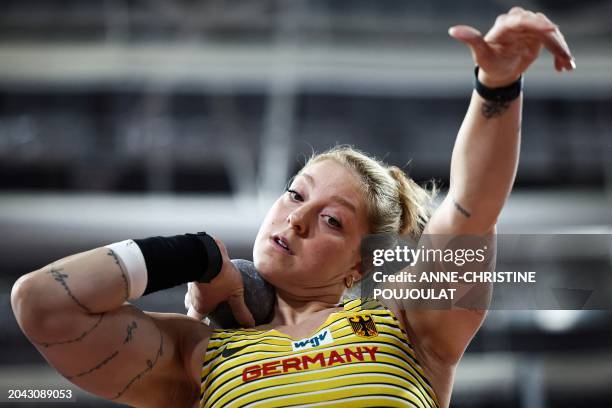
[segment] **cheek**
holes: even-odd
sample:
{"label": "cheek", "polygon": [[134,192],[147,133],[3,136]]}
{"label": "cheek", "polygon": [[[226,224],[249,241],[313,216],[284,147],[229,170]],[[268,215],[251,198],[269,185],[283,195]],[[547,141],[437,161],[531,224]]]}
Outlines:
{"label": "cheek", "polygon": [[353,246],[348,245],[346,241],[337,239],[326,239],[313,244],[309,255],[310,261],[307,263],[318,265],[318,269],[332,269],[336,271],[350,268],[354,262],[354,252],[351,248]]}
{"label": "cheek", "polygon": [[282,198],[281,198],[272,206],[266,215],[259,228],[253,247],[253,261],[257,264],[260,259],[261,250],[267,241],[269,237],[278,227],[284,220],[280,211],[279,202]]}
{"label": "cheek", "polygon": [[256,240],[259,241],[260,238],[265,237],[270,233],[272,228],[280,223],[284,220],[282,212],[279,203],[280,199],[275,202],[266,215],[259,228]]}

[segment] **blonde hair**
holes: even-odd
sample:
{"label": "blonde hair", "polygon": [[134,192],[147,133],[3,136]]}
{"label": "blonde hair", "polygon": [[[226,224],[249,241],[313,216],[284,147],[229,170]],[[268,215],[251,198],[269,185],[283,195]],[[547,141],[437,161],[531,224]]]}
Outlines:
{"label": "blonde hair", "polygon": [[396,233],[402,235],[409,235],[414,238],[418,238],[421,234],[432,213],[432,203],[437,191],[434,183],[429,190],[422,187],[409,177],[399,168],[395,166],[390,166],[348,145],[338,145],[325,152],[312,155],[300,172],[311,165],[326,160],[332,160],[353,171],[364,185],[365,199],[370,225],[369,234],[390,233]]}

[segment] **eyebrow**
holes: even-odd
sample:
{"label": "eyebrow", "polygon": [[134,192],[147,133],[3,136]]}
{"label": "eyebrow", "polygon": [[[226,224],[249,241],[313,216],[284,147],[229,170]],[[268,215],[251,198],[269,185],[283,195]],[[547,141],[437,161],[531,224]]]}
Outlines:
{"label": "eyebrow", "polygon": [[[357,212],[355,205],[351,202],[343,197],[336,195],[332,195],[331,198],[346,207],[350,210],[356,214]],[[314,178],[310,175],[306,173],[301,173],[297,175],[299,176],[303,176],[313,188],[315,186],[315,182]]]}

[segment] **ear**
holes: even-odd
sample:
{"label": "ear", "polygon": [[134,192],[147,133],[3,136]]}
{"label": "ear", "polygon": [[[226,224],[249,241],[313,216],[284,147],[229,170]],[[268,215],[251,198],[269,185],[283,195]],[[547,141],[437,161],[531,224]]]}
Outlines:
{"label": "ear", "polygon": [[361,261],[362,260],[358,260],[351,268],[349,274],[352,275],[354,282],[357,282],[361,280],[363,276],[363,268],[362,270],[363,265]]}

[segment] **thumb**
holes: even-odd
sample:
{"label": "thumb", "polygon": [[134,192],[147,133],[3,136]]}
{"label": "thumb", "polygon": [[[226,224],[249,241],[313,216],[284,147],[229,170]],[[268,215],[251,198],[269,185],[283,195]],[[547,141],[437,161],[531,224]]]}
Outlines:
{"label": "thumb", "polygon": [[476,63],[481,58],[486,56],[490,51],[489,45],[486,42],[481,32],[471,26],[461,25],[450,27],[448,32],[450,36],[466,44],[471,50]]}
{"label": "thumb", "polygon": [[200,321],[202,321],[205,317],[206,315],[199,313],[193,306],[189,306],[187,314],[188,316],[196,319]]}
{"label": "thumb", "polygon": [[242,293],[238,294],[232,295],[227,301],[231,309],[234,316],[239,324],[243,327],[255,327],[255,321],[252,315],[245,302],[244,297]]}

